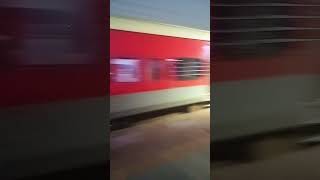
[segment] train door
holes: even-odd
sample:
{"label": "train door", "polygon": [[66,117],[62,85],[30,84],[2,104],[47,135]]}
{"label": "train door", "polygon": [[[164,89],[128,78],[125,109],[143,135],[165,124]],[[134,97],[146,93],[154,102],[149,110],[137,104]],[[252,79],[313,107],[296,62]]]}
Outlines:
{"label": "train door", "polygon": [[152,59],[154,60],[148,60],[148,65],[146,69],[148,72],[148,77],[149,77],[148,79],[153,82],[156,83],[156,82],[161,80],[162,78],[162,66],[161,61],[157,59]]}

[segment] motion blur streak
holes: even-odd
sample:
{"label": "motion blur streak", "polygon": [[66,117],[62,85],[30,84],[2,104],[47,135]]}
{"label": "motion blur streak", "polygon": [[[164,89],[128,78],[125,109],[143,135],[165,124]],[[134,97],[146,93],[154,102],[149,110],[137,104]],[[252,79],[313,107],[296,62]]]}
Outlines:
{"label": "motion blur streak", "polygon": [[[105,164],[107,159],[107,128],[106,105],[107,81],[105,61],[107,54],[107,38],[108,10],[106,2],[79,0],[57,0],[53,1],[47,0],[38,1],[34,0],[11,1],[1,1],[0,6],[0,81],[1,85],[0,94],[0,140],[1,144],[0,157],[0,179],[12,179],[79,167],[83,167],[98,163]],[[100,173],[107,178],[106,170]]]}
{"label": "motion blur streak", "polygon": [[[306,150],[307,145],[318,145],[320,141],[319,135],[320,111],[320,84],[319,41],[320,29],[319,16],[320,4],[312,0],[273,0],[265,3],[259,0],[251,1],[232,1],[216,0],[212,7],[212,14],[211,21],[213,25],[212,34],[214,43],[212,47],[214,61],[212,74],[213,82],[212,86],[214,103],[211,125],[211,139],[213,146],[213,160],[232,160],[232,166],[219,169],[220,165],[215,164],[213,179],[227,180],[232,179],[248,179],[249,175],[253,179],[283,179],[284,177],[292,179],[319,179],[319,174],[317,170],[309,170],[319,165],[314,155],[319,153],[319,149],[315,148],[315,152]],[[248,166],[243,166],[233,162],[238,160],[245,161]]]}
{"label": "motion blur streak", "polygon": [[214,53],[213,89],[215,96],[215,106],[213,115],[212,132],[212,140],[219,140],[259,134],[301,126],[317,117],[309,117],[305,116],[311,109],[304,105],[319,100],[319,75],[320,71],[318,59],[320,54],[318,49],[319,41],[319,5],[308,1],[277,1],[277,3],[263,3],[253,2],[249,3],[232,1],[227,3],[221,0],[212,5],[212,23],[215,28],[212,32],[214,45],[212,49]]}

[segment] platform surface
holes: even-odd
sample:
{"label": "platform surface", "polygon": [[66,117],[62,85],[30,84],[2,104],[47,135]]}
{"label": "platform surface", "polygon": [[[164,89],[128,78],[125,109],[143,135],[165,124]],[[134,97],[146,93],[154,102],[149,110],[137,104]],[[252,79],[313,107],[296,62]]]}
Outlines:
{"label": "platform surface", "polygon": [[210,180],[210,108],[201,110],[190,113],[181,113],[171,114],[145,121],[131,127],[112,132],[110,137],[111,177],[112,180],[164,180],[174,180],[178,179],[189,180]]}

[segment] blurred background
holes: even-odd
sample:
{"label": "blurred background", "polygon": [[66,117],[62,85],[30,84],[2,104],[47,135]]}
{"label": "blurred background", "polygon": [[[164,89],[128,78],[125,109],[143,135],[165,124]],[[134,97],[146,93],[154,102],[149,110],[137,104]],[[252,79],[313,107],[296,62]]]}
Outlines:
{"label": "blurred background", "polygon": [[[46,1],[29,0],[0,2],[0,74],[0,81],[3,85],[0,89],[0,138],[1,145],[0,156],[0,178],[4,180],[9,179],[59,179],[69,178],[108,179],[109,161],[113,179],[166,179],[209,179],[210,172],[209,151],[210,65],[209,1],[131,1],[110,1],[111,17],[109,17],[108,1],[68,0]],[[109,156],[109,140],[111,159]],[[108,138],[110,127],[112,131]]]}
{"label": "blurred background", "polygon": [[212,111],[211,132],[211,143],[212,179],[246,179],[250,177],[254,179],[283,179],[284,177],[292,179],[318,179],[320,176],[316,169],[318,162],[319,140],[319,81],[320,65],[318,61],[319,51],[319,11],[320,5],[315,1],[276,0],[267,2],[257,1],[228,1],[218,0],[211,4],[212,62],[212,82],[211,87],[214,106]]}
{"label": "blurred background", "polygon": [[[108,36],[107,32],[108,14],[106,2],[78,0],[39,1],[35,0],[8,1],[3,0],[0,4],[0,80],[1,84],[0,93],[0,140],[1,144],[0,157],[0,179],[12,179],[30,177],[73,169],[95,167],[95,174],[91,173],[90,177],[107,177],[107,137],[108,131],[106,94],[108,90],[105,61],[108,55],[106,42]],[[87,171],[82,171],[82,177],[86,176]]]}

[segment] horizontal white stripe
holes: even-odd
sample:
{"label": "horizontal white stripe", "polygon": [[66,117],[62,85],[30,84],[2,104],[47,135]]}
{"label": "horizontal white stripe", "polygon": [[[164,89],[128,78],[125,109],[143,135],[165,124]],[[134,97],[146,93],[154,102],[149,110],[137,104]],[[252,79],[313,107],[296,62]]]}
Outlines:
{"label": "horizontal white stripe", "polygon": [[320,30],[320,28],[312,27],[263,27],[259,28],[252,28],[236,29],[214,30],[213,33],[229,33],[252,32],[260,32],[277,31],[286,31],[303,30]]}
{"label": "horizontal white stripe", "polygon": [[215,43],[215,46],[221,46],[238,45],[248,45],[265,44],[278,43],[295,42],[316,42],[320,41],[320,39],[261,39],[261,40],[243,41],[232,42],[220,43]]}
{"label": "horizontal white stripe", "polygon": [[320,16],[303,16],[285,15],[262,15],[260,16],[242,16],[224,17],[213,17],[210,19],[215,20],[248,20],[265,19],[319,19],[320,17]]}

